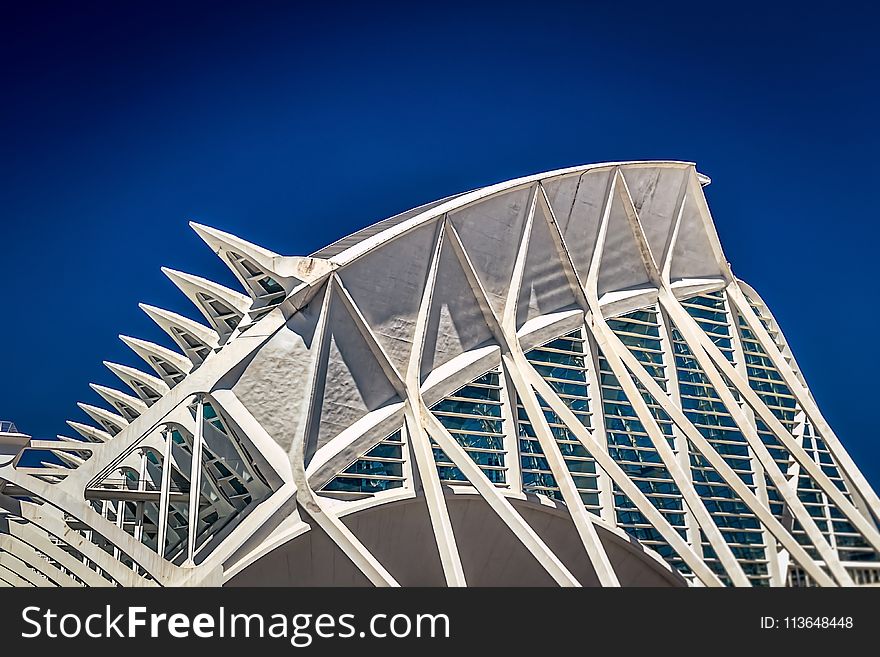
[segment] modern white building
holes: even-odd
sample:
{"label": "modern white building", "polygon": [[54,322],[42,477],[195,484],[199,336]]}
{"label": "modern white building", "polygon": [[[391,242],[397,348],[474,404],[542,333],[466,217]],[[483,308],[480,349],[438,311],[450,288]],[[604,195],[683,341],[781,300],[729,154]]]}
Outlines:
{"label": "modern white building", "polygon": [[628,162],[582,166],[517,179],[441,200],[379,222],[306,257],[283,256],[198,223],[192,227],[230,268],[242,287],[238,292],[193,275],[165,270],[203,316],[205,324],[147,304],[142,308],[169,336],[168,346],[121,336],[151,372],[106,362],[129,390],[92,386],[104,405],[80,404],[93,424],[69,422],[75,436],[25,442],[20,434],[0,434],[0,586],[280,585],[847,586],[880,583],[880,501],[822,415],[772,314],[754,289],[735,277],[722,251],[703,192],[709,180],[686,162]]}

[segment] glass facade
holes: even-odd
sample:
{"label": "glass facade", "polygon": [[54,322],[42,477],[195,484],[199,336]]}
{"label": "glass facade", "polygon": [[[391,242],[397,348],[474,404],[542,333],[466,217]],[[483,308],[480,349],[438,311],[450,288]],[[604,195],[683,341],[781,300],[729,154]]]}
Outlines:
{"label": "glass facade", "polygon": [[[254,581],[300,585],[326,565],[328,583],[364,582],[390,586],[434,569],[431,582],[460,584],[455,549],[468,582],[574,585],[584,565],[581,504],[590,514],[623,582],[652,581],[632,575],[641,565],[671,584],[744,584],[739,567],[753,585],[842,585],[880,583],[880,540],[877,498],[820,416],[770,311],[750,287],[735,278],[723,255],[701,190],[709,181],[691,163],[608,163],[539,174],[436,201],[364,229],[308,256],[284,256],[197,223],[192,225],[243,286],[243,294],[196,276],[162,268],[205,318],[210,328],[175,313],[141,304],[183,353],[124,337],[155,375],[106,361],[135,397],[93,384],[112,410],[80,404],[93,423],[68,422],[85,441],[7,435],[0,487],[13,501],[6,514],[58,538],[62,554],[40,539],[22,577],[6,568],[17,584],[44,577],[47,563],[78,583],[145,583],[152,575],[162,587],[238,580],[249,569]],[[290,478],[305,469],[323,513],[299,516]],[[322,546],[300,550],[277,538],[311,541],[320,526]],[[250,566],[277,549],[287,568]],[[415,473],[443,483],[449,509]],[[325,523],[347,522],[357,540]],[[731,553],[739,564],[731,575],[722,564]],[[424,568],[394,562],[429,557]],[[797,548],[797,564],[776,537]],[[19,540],[10,521],[0,531]],[[695,446],[711,446],[711,462]],[[294,564],[308,551],[314,563]],[[773,522],[772,534],[755,513]],[[573,517],[560,503],[578,506]],[[601,472],[597,458],[615,473]]]}
{"label": "glass facade", "polygon": [[[738,327],[743,350],[749,385],[790,433],[795,434],[796,401],[777,370],[756,337],[748,327],[744,319],[739,316]],[[787,474],[792,464],[791,456],[765,423],[756,417],[757,432],[760,438],[779,467],[782,473]],[[767,488],[771,512],[781,519],[785,505],[778,491],[767,477]]]}
{"label": "glass facade", "polygon": [[367,451],[364,455],[349,466],[324,486],[322,490],[341,493],[370,494],[402,487],[405,481],[403,469],[404,459],[404,444],[401,430],[397,430]]}
{"label": "glass facade", "polygon": [[[527,352],[526,357],[538,373],[550,386],[585,427],[592,428],[590,398],[587,373],[586,350],[582,331],[578,330]],[[601,510],[597,467],[594,459],[539,394],[538,401],[585,507],[591,512],[599,515]],[[521,403],[516,406],[522,483],[523,491],[541,493],[561,501],[562,495],[545,458],[532,425]]]}
{"label": "glass facade", "polygon": [[211,347],[192,334],[176,326],[172,326],[171,330],[176,338],[176,342],[184,348],[188,357],[196,364],[200,364],[209,356],[212,351]]}
{"label": "glass facade", "polygon": [[[182,425],[170,424],[161,429],[162,443],[170,439],[171,445],[141,447],[134,451],[124,465],[89,489],[90,503],[94,510],[151,549],[162,553],[165,558],[179,565],[189,557],[190,522],[194,449],[194,435]],[[220,534],[224,528],[270,495],[271,489],[244,445],[209,400],[201,405],[203,414],[198,511],[195,544],[195,550],[199,550]],[[165,467],[169,467],[167,500],[168,508],[164,545],[159,546],[162,483]],[[195,423],[199,405],[193,402],[188,407]],[[171,462],[166,464],[164,454],[170,449]]]}
{"label": "glass facade", "polygon": [[[500,379],[500,369],[495,369],[481,376],[431,407],[431,411],[480,468],[490,481],[499,486],[508,486],[502,410],[502,389]],[[433,452],[441,481],[448,483],[466,483],[466,477],[432,439]]]}
{"label": "glass facade", "polygon": [[[673,480],[607,361],[600,351],[599,358],[599,373],[605,425],[609,453],[664,517],[683,538],[687,537],[684,505],[680,491]],[[647,308],[607,320],[611,329],[663,390],[667,390],[667,375],[656,308]],[[628,533],[644,544],[653,548],[674,567],[687,574],[689,569],[674,550],[621,490],[614,485],[614,508],[618,524]],[[665,438],[674,450],[676,446],[671,421],[649,393],[639,386],[642,395]]]}
{"label": "glass facade", "polygon": [[[751,451],[724,403],[698,363],[675,325],[670,327],[681,403],[685,415],[754,494],[756,486]],[[758,520],[741,499],[724,481],[714,468],[688,443],[692,479],[697,492],[727,543],[753,585],[769,585],[770,579],[764,533]],[[682,305],[730,361],[734,361],[732,341],[724,296],[720,291],[686,299]],[[704,559],[724,581],[728,579],[716,555],[701,531],[701,543]]]}
{"label": "glass facade", "polygon": [[[526,359],[584,427],[606,442],[608,453],[677,532],[691,543],[717,576],[726,584],[732,583],[705,535],[691,519],[680,492],[602,351],[589,343],[585,328],[555,338],[527,351]],[[508,459],[518,459],[521,490],[562,501],[562,496],[524,406],[497,366],[431,406],[430,410],[493,484],[506,489],[511,485]],[[686,417],[749,488],[758,496],[758,477],[764,475],[737,424],[676,325],[666,321],[656,305],[605,320],[613,332],[661,389],[677,397]],[[144,499],[94,499],[92,507],[145,545],[179,565],[189,557],[191,499],[190,472],[194,451],[192,433],[180,425],[168,425],[165,435],[172,441],[167,523],[163,545],[159,547],[160,499],[164,463],[163,450],[141,447],[142,469],[120,468],[121,481],[101,483],[102,488],[137,491]],[[851,494],[825,442],[807,418],[776,367],[742,317],[730,309],[724,291],[703,293],[681,301],[681,305],[733,365],[744,368],[750,387],[849,500]],[[770,564],[780,549],[749,508],[681,432],[647,389],[628,371],[663,437],[678,457],[686,449],[688,469],[694,488],[752,585],[770,585]],[[196,540],[196,551],[271,492],[244,447],[210,401],[205,401]],[[694,576],[681,557],[614,483],[605,483],[594,458],[540,394],[535,397],[586,509],[594,514],[611,513],[620,529],[655,551],[688,579]],[[796,483],[798,496],[843,561],[863,563],[877,561],[879,556],[845,518],[818,485],[803,472],[765,424],[756,419],[757,433],[783,472]],[[386,436],[330,479],[320,491],[341,499],[354,499],[406,486],[406,436],[402,427]],[[771,512],[789,525],[794,536],[815,559],[819,557],[800,525],[792,519],[777,491],[765,477]],[[468,481],[432,438],[433,453],[441,481],[452,486]],[[808,586],[816,583],[794,563],[784,575],[789,585]],[[92,531],[91,540],[134,568],[133,562]],[[758,303],[752,306],[781,349],[781,339]],[[508,442],[506,417],[516,422],[515,442]],[[876,572],[866,565],[858,576],[867,583]],[[730,382],[727,387],[735,401],[745,403]],[[595,418],[597,400],[601,400],[601,417]],[[189,407],[195,421],[198,404]]]}
{"label": "glass facade", "polygon": [[[739,317],[738,326],[746,358],[749,384],[786,429],[798,441],[836,487],[852,502],[852,498],[847,486],[823,439],[803,412],[794,395],[744,319]],[[843,561],[879,561],[880,556],[851,524],[811,477],[805,473],[763,423],[758,420],[759,433],[784,473],[797,480],[797,494],[821,532]],[[749,298],[750,306],[780,350],[784,346],[780,335],[761,303]],[[813,558],[819,559],[818,552],[812,545],[801,524],[795,520],[791,532]],[[770,506],[774,513],[781,516],[785,509],[777,492],[774,488]]]}

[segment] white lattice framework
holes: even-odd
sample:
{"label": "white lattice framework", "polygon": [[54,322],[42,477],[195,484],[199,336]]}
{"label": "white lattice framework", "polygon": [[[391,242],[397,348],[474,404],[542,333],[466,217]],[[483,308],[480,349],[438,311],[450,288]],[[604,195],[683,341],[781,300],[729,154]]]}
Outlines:
{"label": "white lattice framework", "polygon": [[[380,222],[306,257],[281,256],[229,234],[193,223],[193,228],[233,271],[245,294],[185,273],[163,270],[203,314],[209,326],[153,306],[141,305],[178,349],[120,336],[156,374],[107,362],[133,394],[92,385],[110,408],[79,404],[95,424],[68,423],[81,437],[22,442],[0,461],[0,585],[214,585],[230,582],[305,536],[320,534],[365,580],[380,587],[423,582],[365,531],[358,519],[417,500],[432,539],[427,544],[447,586],[463,586],[476,581],[461,546],[474,540],[453,508],[464,500],[479,501],[548,579],[561,586],[639,584],[621,554],[661,573],[667,583],[710,586],[870,584],[880,580],[880,501],[820,412],[772,315],[755,291],[734,276],[723,254],[703,192],[709,180],[685,162],[632,162],[582,166],[513,180],[438,201]],[[570,527],[564,551],[535,517],[545,512]]]}

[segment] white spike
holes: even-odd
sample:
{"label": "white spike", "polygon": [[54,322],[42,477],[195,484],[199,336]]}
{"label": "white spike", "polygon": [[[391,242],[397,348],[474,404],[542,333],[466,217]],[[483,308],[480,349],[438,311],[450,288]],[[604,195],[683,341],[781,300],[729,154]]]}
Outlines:
{"label": "white spike", "polygon": [[42,450],[44,451],[48,451],[54,456],[62,461],[67,466],[73,469],[77,468],[86,462],[84,459],[73,454],[59,449],[60,450]]}
{"label": "white spike", "polygon": [[106,409],[81,402],[77,402],[77,406],[86,413],[112,435],[114,435],[123,429],[130,423],[123,417]]}
{"label": "white spike", "polygon": [[[134,391],[136,395],[149,405],[151,404],[170,390],[167,384],[163,381],[156,377],[131,367],[107,361],[103,361],[104,365]],[[147,394],[145,390],[141,389],[142,385],[154,393],[155,395]]]}
{"label": "white spike", "polygon": [[63,443],[73,443],[74,446],[81,445],[84,441],[80,440],[82,439],[68,437],[61,434],[56,434],[56,438],[58,442]]}
{"label": "white spike", "polygon": [[[280,302],[297,282],[280,276],[275,270],[275,263],[280,256],[263,248],[245,241],[233,235],[190,221],[191,227],[221,259],[229,268],[254,301],[266,305],[273,302]],[[274,282],[281,286],[282,290],[272,293],[262,288],[257,281],[266,277],[270,277]]]}
{"label": "white spike", "polygon": [[[118,337],[155,370],[170,388],[175,385],[191,371],[192,363],[185,357],[158,344],[124,335]],[[169,372],[161,366],[160,362],[166,363],[174,372]]]}
{"label": "white spike", "polygon": [[[295,288],[303,282],[312,282],[329,272],[331,268],[329,261],[317,258],[290,256],[281,256],[264,248],[246,241],[232,234],[194,222],[189,222],[192,228],[225,263],[254,300],[256,307],[260,308],[280,302]],[[267,289],[259,282],[267,277],[271,278],[282,290]],[[243,265],[242,260],[248,264],[247,270]]]}
{"label": "white spike", "polygon": [[[212,351],[219,346],[219,336],[214,330],[200,323],[173,312],[142,303],[138,306],[169,335],[190,360],[194,367],[200,365],[209,354],[205,351]],[[181,337],[181,332],[202,346],[194,347]]]}
{"label": "white spike", "polygon": [[[252,304],[252,300],[248,297],[230,289],[206,279],[163,267],[162,271],[198,308],[224,341],[231,335],[237,325],[247,314]],[[230,315],[220,313],[207,302],[216,300],[230,309]]]}
{"label": "white spike", "polygon": [[142,414],[148,407],[141,399],[111,388],[97,384],[89,383],[90,387],[124,417],[130,421]]}
{"label": "white spike", "polygon": [[106,442],[112,439],[112,435],[105,431],[92,426],[69,420],[66,423],[73,429],[79,433],[90,442]]}
{"label": "white spike", "polygon": [[189,225],[218,256],[223,251],[233,251],[252,260],[258,265],[269,272],[274,274],[274,260],[283,257],[276,253],[242,239],[234,235],[190,220]]}

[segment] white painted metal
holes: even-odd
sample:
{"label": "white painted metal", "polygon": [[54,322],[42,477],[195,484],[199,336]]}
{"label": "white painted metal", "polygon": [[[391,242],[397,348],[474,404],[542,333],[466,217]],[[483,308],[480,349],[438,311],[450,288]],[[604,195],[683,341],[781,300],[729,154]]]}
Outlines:
{"label": "white painted metal", "polygon": [[[830,509],[837,509],[875,556],[880,555],[880,501],[821,414],[786,345],[778,346],[752,308],[756,293],[736,279],[725,259],[701,188],[709,181],[686,162],[625,162],[575,167],[510,181],[426,205],[350,236],[308,257],[283,256],[211,227],[191,225],[241,282],[245,295],[192,275],[164,270],[206,317],[212,328],[152,306],[141,305],[183,353],[134,338],[122,338],[158,372],[159,378],[122,365],[106,364],[134,391],[134,396],[101,386],[92,387],[114,410],[80,404],[99,426],[69,422],[85,440],[30,441],[28,450],[60,459],[22,460],[21,441],[8,440],[11,460],[0,466],[0,512],[17,520],[0,533],[0,585],[214,585],[244,576],[264,559],[316,532],[327,538],[373,586],[398,586],[408,571],[396,557],[378,557],[359,533],[357,519],[387,506],[420,499],[444,584],[465,587],[474,576],[463,564],[463,545],[475,537],[454,531],[451,507],[461,499],[481,500],[520,547],[560,586],[577,586],[583,564],[562,558],[521,510],[522,503],[564,512],[583,559],[601,586],[619,586],[624,578],[612,541],[627,539],[614,497],[623,495],[684,563],[690,585],[720,586],[723,580],[703,555],[702,540],[709,544],[726,581],[742,587],[763,580],[738,553],[712,515],[691,469],[691,456],[705,460],[760,524],[770,585],[805,577],[817,586],[854,585],[853,573],[880,571],[872,562],[848,562],[846,543],[838,540]],[[623,468],[609,445],[599,369],[599,350],[679,496],[688,536],[684,538]],[[491,370],[500,372],[504,476],[492,482],[469,449],[431,408]],[[672,330],[681,335],[746,442],[753,484],[749,487],[685,412],[672,347]],[[574,330],[583,333],[585,374],[594,424],[587,429],[527,353]],[[753,389],[746,372],[736,316],[743,318],[797,402],[801,427],[791,434]],[[403,460],[397,486],[377,492],[334,492],[330,484],[397,430]],[[663,389],[608,322],[646,307],[657,313],[666,381]],[[598,515],[588,511],[542,402],[597,464]],[[681,300],[722,291],[736,362],[732,364],[682,304]],[[518,429],[520,420],[529,422],[561,499],[524,492]],[[173,483],[172,470],[189,481],[187,548],[179,559],[168,560],[170,507],[184,499]],[[243,493],[223,492],[223,478],[206,470],[219,456],[228,472],[240,455],[259,473]],[[234,498],[249,506],[246,515],[200,534],[203,489],[228,513]],[[808,421],[821,436],[846,486],[844,491],[804,448],[803,424]],[[799,496],[798,473],[814,480],[823,504],[822,530]],[[801,545],[783,519],[772,512],[766,477],[809,542]],[[783,473],[758,433],[761,421],[790,455],[790,471]],[[236,446],[220,451],[204,414],[207,399]],[[464,479],[440,479],[434,449],[440,448]],[[194,437],[191,457],[170,438],[174,428]],[[672,444],[652,413],[658,406],[673,424]],[[672,569],[648,549],[643,559],[668,572]],[[148,449],[162,456],[161,470],[147,460]],[[122,510],[135,503],[133,522]],[[195,420],[187,409],[196,400]]]}

